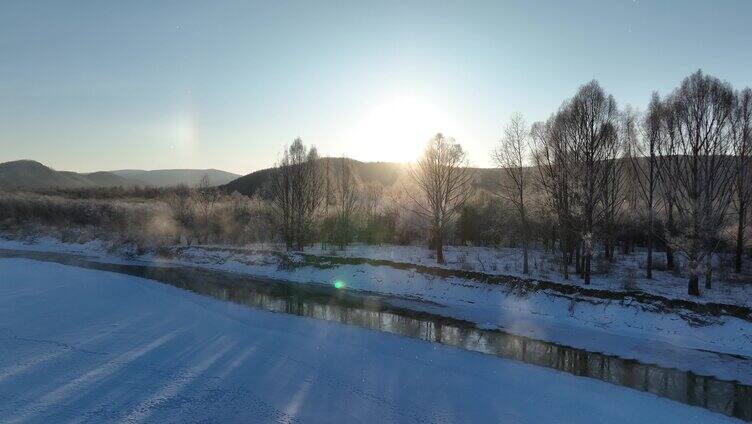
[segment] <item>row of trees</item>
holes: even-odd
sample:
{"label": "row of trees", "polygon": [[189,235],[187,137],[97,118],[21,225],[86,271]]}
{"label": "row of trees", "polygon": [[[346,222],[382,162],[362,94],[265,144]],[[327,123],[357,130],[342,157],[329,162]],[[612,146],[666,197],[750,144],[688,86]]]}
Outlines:
{"label": "row of trees", "polygon": [[281,159],[273,171],[269,187],[271,203],[282,240],[288,249],[302,250],[315,241],[329,242],[342,248],[354,239],[359,229],[362,237],[369,241],[392,239],[378,233],[386,231],[393,234],[396,216],[388,211],[376,214],[384,189],[379,183],[364,184],[356,177],[350,161],[343,157],[335,160],[319,158],[316,148],[305,146],[298,137],[284,151]]}
{"label": "row of trees", "polygon": [[[343,248],[353,239],[355,232],[356,214],[365,218],[365,225],[369,226],[384,215],[377,215],[376,211],[383,195],[383,187],[377,183],[363,185],[355,175],[350,161],[343,157],[335,161],[319,158],[315,148],[307,148],[298,137],[284,152],[271,177],[270,192],[281,235],[288,249],[303,250],[305,246],[313,242],[316,234],[314,223],[322,221],[321,228],[331,236],[323,238]],[[437,133],[429,142],[422,157],[409,169],[410,189],[403,182],[404,194],[411,202],[403,202],[398,199],[392,199],[392,204],[401,204],[416,216],[426,221],[430,236],[430,244],[435,248],[437,260],[443,264],[443,246],[462,207],[472,195],[473,174],[469,171],[466,152],[452,139]]]}
{"label": "row of trees", "polygon": [[[654,93],[645,113],[619,108],[616,102],[595,80],[583,86],[547,120],[528,125],[520,114],[513,116],[492,155],[499,169],[495,201],[515,212],[523,255],[523,272],[529,273],[529,247],[540,240],[542,227],[535,222],[550,222],[545,230],[559,250],[562,275],[568,279],[572,270],[587,284],[591,281],[594,255],[599,254],[612,261],[617,239],[625,234],[624,227],[635,223],[627,218],[640,213],[646,225],[643,241],[647,250],[646,277],[653,277],[653,252],[657,246],[665,251],[667,267],[676,267],[677,254],[686,261],[689,276],[688,293],[698,296],[700,275],[705,274],[706,287],[710,288],[713,256],[719,251],[723,231],[736,230],[735,268],[741,272],[752,191],[752,90],[736,91],[727,83],[699,71],[684,79],[679,87],[663,98]],[[315,148],[308,149],[298,138],[284,152],[271,181],[271,196],[281,235],[287,247],[301,250],[313,240],[316,220],[323,210],[323,225],[336,245],[343,246],[353,239],[355,215],[372,217],[384,190],[379,186],[361,186],[348,160],[320,160]],[[468,202],[472,198],[475,174],[468,166],[467,154],[455,140],[439,133],[429,141],[422,156],[408,169],[409,178],[400,185],[406,201],[391,201],[422,222],[427,242],[435,249],[437,262],[444,262],[443,246],[460,222],[467,226]]]}
{"label": "row of trees", "polygon": [[[611,259],[613,255],[615,231],[628,211],[642,210],[648,222],[646,276],[652,279],[654,243],[658,237],[665,248],[668,268],[675,267],[675,251],[686,258],[689,273],[688,294],[699,295],[699,278],[704,272],[707,289],[711,286],[712,258],[719,248],[722,232],[731,226],[730,218],[732,209],[736,214],[736,271],[741,271],[752,186],[750,154],[752,145],[750,104],[752,97],[749,88],[736,93],[729,84],[699,71],[684,80],[678,88],[664,98],[654,93],[646,113],[642,115],[630,109],[619,110],[615,101],[595,80],[585,85],[546,121],[533,124],[529,130],[519,116],[513,118],[496,152],[497,163],[508,176],[501,185],[501,193],[518,207],[522,227],[527,227],[525,198],[536,190],[544,192],[544,206],[555,217],[563,273],[566,278],[571,264],[587,285],[590,281],[592,260],[597,239],[601,241],[604,256]],[[661,214],[664,230],[659,235],[655,229]],[[527,172],[526,163],[534,165],[535,172]],[[526,162],[526,151],[533,160]]]}

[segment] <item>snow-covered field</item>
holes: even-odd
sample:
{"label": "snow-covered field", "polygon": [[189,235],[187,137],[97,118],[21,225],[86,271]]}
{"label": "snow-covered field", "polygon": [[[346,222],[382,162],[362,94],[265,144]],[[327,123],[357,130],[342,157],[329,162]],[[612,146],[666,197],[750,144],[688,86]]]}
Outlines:
{"label": "snow-covered field", "polygon": [[729,422],[730,418],[640,392],[560,372],[426,342],[326,322],[256,310],[208,298],[135,277],[21,259],[0,259],[0,422],[364,422],[669,422],[700,423]]}
{"label": "snow-covered field", "polygon": [[[437,265],[434,252],[422,246],[372,245],[356,245],[346,246],[343,250],[335,249],[321,249],[320,245],[314,245],[307,253],[324,256],[373,259],[451,269],[457,269],[481,272],[494,275],[509,275],[518,277],[533,278],[567,284],[582,286],[582,280],[576,276],[570,276],[569,280],[564,279],[556,262],[558,255],[537,250],[531,251],[529,257],[530,275],[523,275],[522,270],[522,254],[520,249],[512,248],[496,248],[468,246],[445,246],[445,265]],[[652,279],[646,279],[644,273],[646,254],[643,250],[627,255],[617,253],[617,260],[613,263],[597,259],[593,269],[595,273],[590,284],[591,288],[613,291],[637,290],[674,299],[690,300],[694,302],[713,302],[733,305],[752,306],[752,281],[741,282],[736,279],[727,266],[724,272],[716,272],[713,279],[713,288],[709,290],[701,289],[703,295],[699,298],[687,295],[687,277],[670,271],[656,270]],[[653,254],[656,267],[665,262],[665,255],[659,251]],[[605,267],[610,269],[605,274]]]}
{"label": "snow-covered field", "polygon": [[499,285],[491,285],[455,277],[436,277],[408,269],[401,269],[385,265],[343,265],[322,268],[301,263],[287,270],[279,267],[279,257],[259,251],[235,251],[197,247],[176,250],[168,257],[149,254],[123,259],[122,255],[109,254],[103,242],[92,242],[84,245],[64,244],[51,239],[41,239],[33,244],[0,239],[0,248],[45,251],[62,251],[94,256],[103,261],[113,262],[134,260],[158,263],[198,266],[306,284],[332,284],[336,281],[352,289],[397,296],[421,301],[412,307],[445,316],[475,322],[479,327],[501,329],[511,333],[583,349],[697,373],[752,385],[752,322],[729,316],[698,316],[683,310],[668,312],[631,300],[624,302],[581,296],[568,297],[546,289],[521,293]]}

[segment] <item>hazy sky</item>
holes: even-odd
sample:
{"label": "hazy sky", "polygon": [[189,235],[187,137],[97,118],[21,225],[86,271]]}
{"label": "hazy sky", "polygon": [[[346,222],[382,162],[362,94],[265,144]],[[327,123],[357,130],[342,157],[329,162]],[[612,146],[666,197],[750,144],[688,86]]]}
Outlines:
{"label": "hazy sky", "polygon": [[544,119],[582,84],[595,77],[622,104],[644,108],[653,89],[665,94],[698,67],[732,83],[737,88],[752,84],[752,1],[496,1],[492,2],[278,1],[5,1],[0,2],[0,161],[31,158],[58,169],[84,171],[130,168],[212,167],[242,173],[272,165],[282,146],[299,136],[326,155],[346,155],[362,160],[406,160],[414,157],[430,134],[441,131],[454,137],[466,147],[475,166],[490,166],[489,154],[511,112],[521,111],[529,121]]}

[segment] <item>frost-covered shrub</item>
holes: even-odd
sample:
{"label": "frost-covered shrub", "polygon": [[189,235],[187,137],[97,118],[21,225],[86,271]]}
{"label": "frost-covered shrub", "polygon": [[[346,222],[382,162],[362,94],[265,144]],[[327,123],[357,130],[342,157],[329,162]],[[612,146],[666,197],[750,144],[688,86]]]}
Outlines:
{"label": "frost-covered shrub", "polygon": [[180,186],[168,189],[106,189],[50,191],[44,193],[0,192],[0,229],[6,233],[26,234],[33,233],[50,235],[67,242],[84,242],[97,238],[124,245],[131,244],[148,249],[175,244],[191,244],[198,241],[227,244],[242,244],[274,241],[275,232],[268,203],[258,198],[250,198],[237,194],[220,196],[209,205],[204,204],[199,208],[196,196],[196,190],[187,186]]}

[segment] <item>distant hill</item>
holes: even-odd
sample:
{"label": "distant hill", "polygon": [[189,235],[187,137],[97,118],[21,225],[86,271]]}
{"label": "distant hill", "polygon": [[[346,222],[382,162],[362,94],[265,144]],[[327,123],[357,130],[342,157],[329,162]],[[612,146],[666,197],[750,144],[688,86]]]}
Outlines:
{"label": "distant hill", "polygon": [[0,163],[0,188],[11,189],[23,188],[28,189],[66,188],[101,187],[122,186],[131,186],[137,184],[137,182],[106,172],[99,172],[88,174],[54,170],[38,162],[30,160],[20,160],[10,162]]}
{"label": "distant hill", "polygon": [[[406,168],[405,164],[384,162],[362,162],[351,159],[346,159],[351,165],[358,179],[363,182],[378,181],[385,186],[389,186],[395,183]],[[250,173],[234,180],[221,187],[230,193],[237,191],[242,194],[250,196],[256,193],[267,184],[272,174],[273,168],[269,168]],[[339,158],[321,158],[322,166],[330,165],[332,170]]]}
{"label": "distant hill", "polygon": [[[407,170],[407,166],[401,163],[381,162],[362,162],[351,159],[346,159],[351,165],[359,180],[364,183],[377,181],[386,187],[393,185]],[[266,185],[270,179],[273,168],[268,168],[251,173],[236,179],[221,187],[226,191],[231,193],[236,191],[245,195],[254,195]],[[499,175],[499,170],[484,168],[471,168],[477,174],[475,182],[476,186],[488,189],[493,189]],[[339,158],[321,158],[323,167],[328,163],[334,168]]]}
{"label": "distant hill", "polygon": [[218,186],[226,184],[238,178],[239,175],[224,171],[213,169],[168,169],[164,170],[123,170],[109,171],[109,174],[113,174],[117,176],[141,182],[142,185],[159,186],[172,186],[180,184],[185,184],[192,186],[199,184],[204,174],[208,176],[210,184],[214,186]]}
{"label": "distant hill", "polygon": [[182,184],[193,186],[197,185],[204,175],[208,176],[211,185],[219,186],[236,179],[238,175],[223,171],[211,169],[204,170],[198,169],[181,169],[148,171],[140,170],[102,171],[90,173],[79,173],[68,171],[58,171],[32,160],[18,160],[0,164],[0,189],[25,189],[36,190],[56,188],[72,189],[96,187],[130,187],[138,185],[143,186],[171,186]]}

